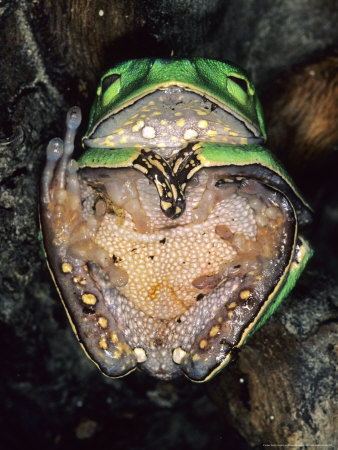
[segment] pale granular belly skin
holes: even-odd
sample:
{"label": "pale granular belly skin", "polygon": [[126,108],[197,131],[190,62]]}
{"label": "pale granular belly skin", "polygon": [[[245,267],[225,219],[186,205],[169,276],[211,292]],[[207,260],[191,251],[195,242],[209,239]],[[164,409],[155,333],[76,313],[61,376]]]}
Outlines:
{"label": "pale granular belly skin", "polygon": [[255,240],[256,230],[256,225],[253,212],[244,197],[235,194],[219,202],[206,220],[201,223],[180,225],[175,228],[165,228],[149,233],[141,233],[136,231],[130,216],[126,215],[124,222],[121,226],[121,218],[111,214],[106,215],[96,235],[95,240],[98,245],[104,248],[115,261],[117,266],[125,270],[128,274],[128,283],[118,290],[124,295],[142,311],[146,314],[159,319],[172,319],[181,315],[190,307],[196,303],[196,298],[202,292],[191,284],[198,277],[219,274],[226,263],[231,263],[237,255],[235,247],[215,233],[215,226],[220,225],[226,225],[232,233],[243,235],[250,240]]}

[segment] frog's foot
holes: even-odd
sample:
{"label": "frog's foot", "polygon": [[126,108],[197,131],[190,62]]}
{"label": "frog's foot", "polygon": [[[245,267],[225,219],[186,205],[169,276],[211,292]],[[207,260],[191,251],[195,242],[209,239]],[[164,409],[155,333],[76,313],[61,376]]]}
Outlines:
{"label": "frog's foot", "polygon": [[[116,325],[109,322],[115,321],[107,310],[91,268],[94,267],[102,272],[102,276],[108,279],[112,286],[120,287],[128,283],[128,275],[123,269],[116,267],[113,260],[108,253],[94,242],[93,237],[104,215],[106,206],[103,200],[96,201],[95,215],[86,216],[82,207],[81,192],[77,163],[72,157],[76,132],[81,122],[81,111],[77,106],[68,111],[66,122],[66,132],[64,141],[58,138],[51,140],[47,148],[47,159],[42,179],[40,212],[42,225],[44,245],[47,251],[49,264],[53,271],[53,275],[62,298],[66,302],[71,321],[77,325],[77,331],[80,341],[86,341],[85,346],[90,357],[102,367],[114,366],[119,375],[129,372],[136,366],[136,358],[119,333],[108,333],[112,329],[117,329]],[[117,354],[123,355],[121,367],[117,361]]]}

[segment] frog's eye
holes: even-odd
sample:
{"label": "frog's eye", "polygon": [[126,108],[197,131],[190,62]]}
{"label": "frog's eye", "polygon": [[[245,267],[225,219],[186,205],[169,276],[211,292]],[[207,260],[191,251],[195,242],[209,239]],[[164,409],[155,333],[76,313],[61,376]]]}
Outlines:
{"label": "frog's eye", "polygon": [[251,94],[253,94],[252,93],[248,84],[247,80],[244,79],[237,76],[233,74],[234,75],[228,75],[227,78],[227,88],[231,95],[232,95],[237,98],[237,99],[243,103],[247,102],[247,96]]}
{"label": "frog's eye", "polygon": [[120,74],[111,74],[107,76],[102,80],[102,94],[104,94],[108,88],[118,80],[122,77],[121,76]]}
{"label": "frog's eye", "polygon": [[246,80],[242,78],[237,77],[233,75],[229,76],[226,78],[231,81],[230,82],[234,83],[239,87],[248,95],[249,93],[248,84]]}

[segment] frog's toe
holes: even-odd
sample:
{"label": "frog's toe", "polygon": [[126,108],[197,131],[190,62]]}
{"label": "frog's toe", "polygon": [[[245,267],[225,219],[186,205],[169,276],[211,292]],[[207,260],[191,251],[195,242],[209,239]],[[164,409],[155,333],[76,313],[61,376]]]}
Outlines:
{"label": "frog's toe", "polygon": [[64,147],[63,142],[60,138],[53,138],[49,143],[47,147],[46,154],[46,164],[43,172],[41,189],[42,191],[41,199],[42,203],[48,204],[50,201],[50,191],[54,177],[55,171],[56,166],[63,154]]}

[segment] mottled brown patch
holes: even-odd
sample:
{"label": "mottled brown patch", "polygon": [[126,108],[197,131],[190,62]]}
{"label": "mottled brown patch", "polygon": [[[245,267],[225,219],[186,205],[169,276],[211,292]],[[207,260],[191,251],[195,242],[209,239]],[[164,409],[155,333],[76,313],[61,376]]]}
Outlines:
{"label": "mottled brown patch", "polygon": [[223,239],[229,241],[231,241],[233,237],[233,233],[230,230],[226,225],[217,225],[215,228],[215,233],[221,237]]}

